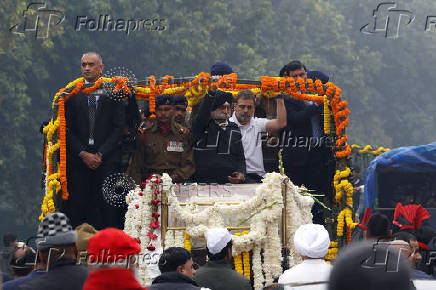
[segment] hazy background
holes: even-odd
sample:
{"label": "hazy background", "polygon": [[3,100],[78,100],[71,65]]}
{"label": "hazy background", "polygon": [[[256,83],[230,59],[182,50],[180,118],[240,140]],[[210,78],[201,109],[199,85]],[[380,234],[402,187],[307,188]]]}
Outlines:
{"label": "hazy background", "polygon": [[[436,15],[436,4],[433,0],[407,1],[396,1],[397,8],[411,11],[416,19],[407,26],[407,18],[401,18],[399,38],[386,38],[383,32],[371,35],[360,33],[360,27],[373,22],[373,11],[381,1],[334,0],[274,1],[255,0],[187,1],[180,0],[164,1],[91,0],[87,1],[46,1],[46,8],[61,11],[66,19],[58,25],[50,27],[49,38],[38,40],[30,30],[19,36],[9,31],[12,26],[23,22],[23,12],[30,1],[16,0],[1,0],[0,5],[0,135],[0,236],[9,231],[19,232],[21,237],[34,232],[42,200],[41,177],[42,151],[42,135],[38,132],[41,122],[50,118],[50,103],[57,90],[80,75],[80,58],[83,52],[91,50],[101,53],[106,70],[121,66],[131,70],[139,80],[151,74],[160,77],[167,74],[177,76],[192,76],[202,71],[209,72],[210,65],[217,61],[227,61],[241,78],[258,79],[261,75],[276,76],[281,67],[292,59],[301,59],[310,70],[320,70],[330,75],[332,81],[343,89],[343,97],[350,101],[351,121],[346,133],[351,137],[350,143],[391,147],[429,143],[435,140],[436,87],[433,79],[436,66],[436,30],[425,32],[426,16]],[[116,31],[96,32],[75,30],[77,16],[84,16],[98,20],[100,15],[109,15],[114,19],[140,19],[157,18],[164,19],[165,30],[159,32],[140,30],[128,34]],[[42,29],[47,15],[40,11]]]}

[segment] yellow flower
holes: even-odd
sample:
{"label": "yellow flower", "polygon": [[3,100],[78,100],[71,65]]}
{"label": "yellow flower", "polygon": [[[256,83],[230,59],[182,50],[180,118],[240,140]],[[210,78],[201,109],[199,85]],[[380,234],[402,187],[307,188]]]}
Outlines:
{"label": "yellow flower", "polygon": [[191,238],[186,232],[185,230],[184,235],[184,247],[187,251],[191,252],[192,247]]}

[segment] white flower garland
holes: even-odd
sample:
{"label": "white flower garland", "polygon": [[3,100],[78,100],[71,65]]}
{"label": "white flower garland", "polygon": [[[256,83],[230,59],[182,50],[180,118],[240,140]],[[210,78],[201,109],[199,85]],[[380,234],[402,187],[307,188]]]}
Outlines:
{"label": "white flower garland", "polygon": [[[193,238],[205,237],[205,233],[209,228],[218,227],[225,227],[224,220],[224,216],[230,216],[238,218],[250,225],[250,230],[248,234],[240,236],[233,236],[233,255],[253,250],[253,255],[259,255],[252,261],[253,266],[255,285],[259,285],[254,289],[261,289],[265,280],[262,271],[265,272],[268,282],[272,283],[273,279],[278,277],[281,273],[281,248],[278,227],[283,206],[282,189],[283,176],[277,173],[268,173],[262,184],[256,188],[256,195],[249,200],[236,205],[215,204],[200,211],[194,206],[181,207],[174,192],[168,193],[168,202],[172,211],[179,221],[185,224],[187,233]],[[264,265],[262,265],[260,255],[260,249],[264,248],[265,258]],[[180,238],[175,238],[176,243]],[[164,185],[168,181],[164,179]]]}
{"label": "white flower garland", "polygon": [[254,289],[261,289],[263,288],[264,278],[262,266],[261,255],[261,245],[256,245],[252,250],[252,265],[253,275],[254,285]]}
{"label": "white flower garland", "polygon": [[[300,188],[292,184],[286,177],[276,173],[268,173],[262,184],[256,188],[256,195],[247,201],[234,205],[216,203],[212,206],[201,209],[193,204],[183,207],[179,203],[175,195],[171,178],[165,173],[162,177],[162,191],[168,196],[168,205],[176,220],[186,227],[186,233],[193,238],[205,238],[205,234],[209,228],[227,226],[224,221],[224,217],[232,217],[251,227],[249,233],[241,236],[232,236],[233,242],[233,255],[245,252],[252,251],[252,266],[254,282],[254,288],[258,290],[271,283],[282,274],[281,261],[281,243],[279,233],[279,226],[283,207],[282,184],[286,183],[286,203],[287,211],[286,218],[288,239],[284,244],[290,249],[289,265],[292,266],[299,262],[301,258],[295,251],[293,239],[296,230],[301,225],[312,222],[311,208],[314,202],[311,197],[300,194]],[[128,207],[125,224],[125,231],[132,236],[141,240],[141,253],[145,254],[156,253],[162,253],[160,229],[155,230],[159,239],[152,241],[157,250],[150,252],[147,248],[151,239],[146,235],[150,230],[150,226],[152,207],[150,202],[153,198],[154,184],[150,181],[143,191],[138,187],[127,195],[126,200]],[[177,246],[184,247],[184,230],[167,230],[164,243],[165,248]],[[142,262],[139,268],[139,281],[144,285],[150,284],[153,278],[159,274],[152,266]],[[262,248],[264,259],[262,264],[261,253]]]}
{"label": "white flower garland", "polygon": [[285,184],[287,189],[286,192],[286,204],[287,212],[286,216],[287,232],[287,247],[289,250],[288,264],[290,268],[291,267],[302,262],[302,258],[296,251],[293,241],[295,232],[301,225],[308,224],[312,223],[312,218],[311,209],[314,203],[314,199],[309,196],[305,196],[300,193],[301,189],[295,185],[288,179]]}
{"label": "white flower garland", "polygon": [[[158,237],[157,239],[152,241],[155,248],[154,252],[147,249],[151,239],[147,235],[150,231],[150,223],[152,220],[152,209],[151,200],[154,199],[153,193],[156,187],[154,183],[157,177],[153,177],[146,185],[143,192],[139,186],[138,186],[127,194],[126,201],[128,208],[125,217],[125,224],[124,231],[131,236],[140,240],[141,249],[139,262],[138,277],[139,282],[143,285],[150,285],[153,279],[160,274],[157,263],[158,257],[163,251],[162,247],[161,234],[160,229],[156,229],[154,232]],[[158,221],[161,222],[160,216]],[[159,213],[160,211],[160,204],[159,206]]]}

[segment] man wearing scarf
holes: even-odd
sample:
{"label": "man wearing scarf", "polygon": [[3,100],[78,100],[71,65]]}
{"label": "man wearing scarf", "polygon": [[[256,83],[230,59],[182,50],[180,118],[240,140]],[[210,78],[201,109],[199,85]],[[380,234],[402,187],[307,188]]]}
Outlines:
{"label": "man wearing scarf", "polygon": [[160,95],[156,97],[156,120],[149,126],[144,129],[142,134],[140,133],[137,138],[137,150],[132,159],[127,172],[135,181],[138,185],[143,180],[153,174],[157,174],[168,173],[174,182],[181,182],[189,179],[195,170],[193,156],[193,152],[189,140],[188,130],[173,119],[174,109],[174,103],[172,95]]}
{"label": "man wearing scarf", "polygon": [[246,168],[244,152],[241,133],[239,127],[234,123],[229,121],[233,98],[232,94],[218,90],[215,92],[210,91],[205,97],[200,107],[199,112],[194,121],[192,131],[193,131],[194,153],[196,168],[194,178],[196,182],[209,183],[218,183],[222,184],[230,182],[235,184],[243,182],[245,178]]}

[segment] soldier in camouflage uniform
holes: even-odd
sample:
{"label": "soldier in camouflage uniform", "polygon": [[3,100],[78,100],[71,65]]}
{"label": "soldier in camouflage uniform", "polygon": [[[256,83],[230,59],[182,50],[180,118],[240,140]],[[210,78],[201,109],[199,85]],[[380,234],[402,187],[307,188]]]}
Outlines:
{"label": "soldier in camouflage uniform", "polygon": [[156,174],[168,173],[174,182],[180,182],[188,180],[195,171],[193,153],[190,141],[189,131],[185,127],[174,121],[174,101],[172,95],[159,95],[156,99],[156,119],[139,134],[137,138],[137,149],[130,164],[127,172],[135,181],[138,184],[151,174],[158,173]]}

